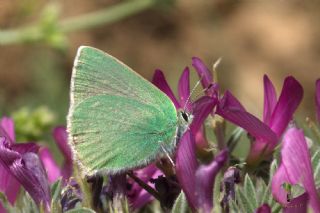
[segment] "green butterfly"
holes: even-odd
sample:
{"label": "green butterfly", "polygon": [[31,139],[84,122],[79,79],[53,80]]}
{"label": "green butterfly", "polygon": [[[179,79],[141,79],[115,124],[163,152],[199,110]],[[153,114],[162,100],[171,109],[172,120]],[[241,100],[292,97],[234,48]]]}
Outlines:
{"label": "green butterfly", "polygon": [[156,159],[172,153],[176,145],[177,141],[188,127],[192,119],[190,115],[183,110],[177,110],[169,97],[141,76],[115,58],[97,49],[91,47],[81,46],[78,50],[74,64],[71,82],[71,102],[67,122],[69,137],[69,143],[72,147],[74,159],[85,175],[92,175],[99,173],[116,174],[147,165]]}

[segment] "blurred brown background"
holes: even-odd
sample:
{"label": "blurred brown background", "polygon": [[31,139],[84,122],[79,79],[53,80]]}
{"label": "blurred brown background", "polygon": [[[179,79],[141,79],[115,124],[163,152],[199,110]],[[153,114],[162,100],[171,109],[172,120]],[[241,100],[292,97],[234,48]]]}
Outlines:
{"label": "blurred brown background", "polygon": [[[180,74],[185,66],[191,66],[191,56],[197,56],[203,59],[210,68],[219,57],[224,58],[218,69],[219,82],[223,90],[229,89],[239,98],[249,111],[261,117],[263,101],[263,74],[268,74],[275,85],[279,94],[284,77],[291,74],[301,82],[305,91],[303,104],[298,112],[302,115],[314,117],[314,86],[316,78],[320,78],[320,29],[318,21],[320,17],[320,1],[282,0],[253,0],[249,1],[231,0],[179,0],[163,5],[156,5],[113,23],[64,34],[62,40],[58,35],[49,41],[41,41],[5,44],[0,40],[0,104],[1,114],[7,114],[23,106],[36,107],[40,105],[46,105],[58,115],[58,121],[63,124],[68,109],[69,83],[73,60],[79,45],[89,45],[99,48],[120,59],[149,80],[155,69],[159,68],[164,71],[171,86],[175,88]],[[61,0],[55,1],[33,0],[0,0],[0,31],[14,29],[40,22],[49,4],[54,4],[55,12],[59,21],[127,2],[118,0]],[[193,86],[197,77],[193,72]]]}

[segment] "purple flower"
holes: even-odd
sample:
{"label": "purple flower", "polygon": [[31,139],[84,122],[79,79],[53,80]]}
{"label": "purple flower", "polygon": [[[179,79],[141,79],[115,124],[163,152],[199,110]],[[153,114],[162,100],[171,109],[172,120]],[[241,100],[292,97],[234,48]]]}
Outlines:
{"label": "purple flower", "polygon": [[[19,183],[7,170],[0,162],[0,191],[4,193],[11,204],[15,204],[14,203],[16,199],[20,188],[20,184]],[[14,124],[11,118],[3,117],[0,122],[0,135],[2,136],[6,136],[7,140],[7,142],[11,145],[15,144],[14,143],[15,138],[14,129]],[[5,212],[7,211],[5,211],[0,202],[0,213]]]}
{"label": "purple flower", "polygon": [[254,213],[271,213],[271,209],[269,205],[268,204],[264,204],[262,205],[257,209],[256,209]]}
{"label": "purple flower", "polygon": [[227,171],[224,173],[223,180],[223,186],[224,196],[221,202],[222,207],[227,213],[229,210],[229,201],[231,200],[235,200],[236,188],[236,184],[240,183],[241,179],[240,175],[240,171],[238,168],[234,167],[229,167]]}
{"label": "purple flower", "polygon": [[183,109],[185,106],[188,111],[192,110],[191,109],[191,104],[187,103],[186,102],[190,95],[189,72],[190,74],[189,68],[185,68],[179,80],[178,86],[179,100],[177,100],[168,84],[162,71],[158,69],[159,70],[156,70],[153,77],[152,82],[155,85],[167,95],[172,101],[177,109]]}
{"label": "purple flower", "polygon": [[65,127],[56,127],[53,131],[53,136],[58,147],[62,153],[64,157],[65,160],[61,169],[59,167],[56,163],[48,148],[41,148],[39,152],[40,157],[44,165],[47,170],[49,182],[51,183],[55,182],[61,175],[63,178],[63,180],[67,181],[71,175],[72,173],[73,166],[71,149],[70,148],[67,141],[67,133]]}
{"label": "purple flower", "polygon": [[279,98],[277,101],[276,93],[273,84],[265,74],[264,79],[264,105],[263,122],[251,114],[247,112],[238,100],[228,91],[226,91],[223,97],[219,100],[218,93],[218,85],[213,82],[213,78],[210,71],[199,58],[193,58],[193,66],[195,67],[198,74],[201,78],[203,87],[207,88],[206,93],[215,99],[218,104],[216,111],[217,114],[248,131],[255,139],[251,146],[251,150],[247,159],[248,163],[258,163],[260,159],[262,159],[270,154],[278,143],[279,139],[285,130],[300,102],[301,102],[303,94],[303,90],[300,84],[291,76],[286,78]]}
{"label": "purple flower", "polygon": [[207,95],[212,97],[216,99],[218,99],[219,93],[219,88],[218,84],[214,82],[213,76],[211,72],[207,67],[202,61],[202,60],[196,57],[193,57],[192,60],[192,65],[195,69],[197,71],[198,75],[201,80],[202,86],[206,89],[205,92]]}
{"label": "purple flower", "polygon": [[55,161],[50,151],[47,147],[41,147],[39,151],[39,156],[46,170],[48,177],[48,179],[49,183],[53,183],[61,176],[61,172],[59,167]]}
{"label": "purple flower", "polygon": [[[312,168],[311,163],[311,159],[307,144],[304,136],[303,132],[295,127],[290,127],[284,135],[282,144],[281,153],[281,162],[280,166],[272,179],[272,193],[275,199],[279,202],[284,205],[288,208],[293,204],[290,202],[299,202],[299,200],[292,201],[288,200],[288,193],[283,187],[283,183],[288,183],[292,185],[300,183],[304,188],[309,198],[309,203],[315,212],[320,212],[320,198],[317,192],[314,180]],[[305,199],[304,197],[300,197],[300,199]]]}
{"label": "purple flower", "polygon": [[[162,71],[158,70],[155,71],[152,82],[154,84],[168,96],[172,101],[177,109],[183,109],[185,108],[187,112],[192,112],[193,116],[193,121],[189,128],[193,134],[200,138],[204,138],[204,136],[201,137],[199,134],[203,134],[201,127],[204,121],[210,113],[211,113],[217,102],[216,100],[211,98],[207,96],[200,97],[199,99],[192,103],[188,98],[190,98],[190,85],[189,78],[190,72],[188,67],[184,69],[184,70],[179,80],[178,89],[179,99],[177,100],[169,86]],[[201,142],[204,143],[203,139]]]}
{"label": "purple flower", "polygon": [[320,123],[320,80],[319,78],[316,82],[316,93],[315,97],[316,105],[316,114],[318,122]]}
{"label": "purple flower", "polygon": [[[2,181],[5,187],[5,193],[9,192],[8,197],[9,200],[12,204],[15,201],[20,184],[21,184],[39,206],[41,203],[44,207],[46,212],[50,212],[50,193],[49,186],[44,168],[36,153],[39,148],[36,144],[30,143],[14,144],[13,123],[11,119],[3,118],[1,124],[7,124],[4,129],[2,125],[0,128],[0,163],[2,167],[1,173],[4,174]],[[13,180],[16,185],[11,185]],[[9,194],[12,189],[13,194]],[[5,170],[6,172],[2,171]]]}
{"label": "purple flower", "polygon": [[271,154],[273,150],[278,143],[279,139],[285,130],[288,124],[292,119],[294,113],[302,99],[303,93],[303,89],[297,80],[290,76],[285,79],[279,99],[277,101],[274,87],[268,77],[265,74],[264,79],[264,105],[263,122],[254,116],[247,112],[237,99],[231,95],[231,93],[227,91],[219,103],[216,113],[228,120],[243,128],[251,134],[255,139],[251,146],[251,150],[247,159],[247,163],[253,164],[257,163],[262,159]]}
{"label": "purple flower", "polygon": [[[135,182],[130,183],[129,181],[130,187],[130,188],[127,193],[130,203],[132,208],[137,209],[141,208],[142,207],[153,200],[155,198],[154,197],[150,195],[147,191],[142,188]],[[141,169],[134,171],[135,175],[141,180],[147,184],[154,189],[154,185],[150,182],[151,180],[156,178],[161,175],[162,175],[162,173],[154,164],[150,164],[150,165],[142,169]]]}
{"label": "purple flower", "polygon": [[[185,109],[193,113],[193,120],[188,131],[184,134],[180,140],[176,155],[176,174],[179,182],[187,198],[190,205],[193,209],[201,209],[207,212],[211,210],[213,206],[212,200],[213,196],[213,190],[214,178],[226,160],[228,155],[226,150],[218,155],[214,161],[208,165],[198,165],[195,153],[196,149],[195,138],[195,134],[202,143],[206,142],[202,127],[204,121],[212,111],[218,101],[212,97],[206,96],[201,97],[193,103],[189,100],[187,103],[187,101],[190,96],[189,69],[185,68],[180,78],[178,86],[179,99],[177,100],[172,91],[167,83],[163,74],[160,70],[156,70],[154,77],[152,82],[160,89],[170,97],[177,109]],[[202,83],[207,83],[207,79],[202,78]]]}
{"label": "purple flower", "polygon": [[292,199],[289,203],[285,205],[283,209],[283,213],[307,213],[308,203],[309,197],[307,193],[303,193],[303,194],[297,197]]}
{"label": "purple flower", "polygon": [[206,165],[199,165],[196,158],[195,147],[195,140],[191,132],[187,131],[183,136],[177,150],[176,157],[176,171],[177,177],[182,188],[185,194],[189,204],[192,209],[196,210],[200,210],[203,212],[211,212],[213,207],[213,186],[215,177],[226,161],[228,157],[228,151],[226,150],[221,151],[210,164]]}

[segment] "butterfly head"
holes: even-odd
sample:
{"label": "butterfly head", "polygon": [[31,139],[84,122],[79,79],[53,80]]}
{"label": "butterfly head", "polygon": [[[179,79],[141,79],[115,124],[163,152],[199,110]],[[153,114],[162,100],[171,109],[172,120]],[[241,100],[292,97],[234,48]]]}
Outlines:
{"label": "butterfly head", "polygon": [[181,135],[187,130],[193,119],[193,115],[190,113],[184,110],[180,110],[179,109],[178,114],[179,130],[178,130],[181,134]]}

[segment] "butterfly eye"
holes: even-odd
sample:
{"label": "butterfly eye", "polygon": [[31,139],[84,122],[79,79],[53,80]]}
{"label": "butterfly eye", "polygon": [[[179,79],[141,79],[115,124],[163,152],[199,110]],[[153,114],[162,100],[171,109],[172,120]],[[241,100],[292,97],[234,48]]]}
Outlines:
{"label": "butterfly eye", "polygon": [[186,114],[188,113],[182,112],[182,116],[185,121],[188,122],[189,118],[190,117]]}

